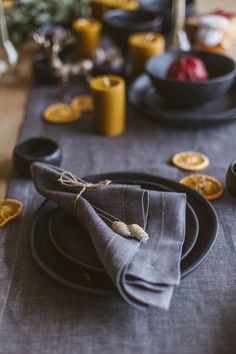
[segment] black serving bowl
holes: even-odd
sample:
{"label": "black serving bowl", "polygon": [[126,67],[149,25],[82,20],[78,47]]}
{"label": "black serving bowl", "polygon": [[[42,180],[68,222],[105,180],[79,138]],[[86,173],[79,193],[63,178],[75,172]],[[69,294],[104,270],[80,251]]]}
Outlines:
{"label": "black serving bowl", "polygon": [[[172,27],[172,16],[173,0],[140,0],[140,8],[143,10],[153,13],[157,13],[162,15],[163,17],[163,29],[165,33],[169,33]],[[186,0],[186,17],[192,16],[196,15],[196,6],[194,2],[194,0]]]}
{"label": "black serving bowl", "polygon": [[141,10],[130,11],[128,10],[113,10],[105,13],[103,17],[104,27],[109,36],[112,38],[115,43],[121,50],[123,54],[127,54],[128,44],[128,39],[129,35],[139,32],[161,32],[163,20],[162,16],[145,11]]}
{"label": "black serving bowl", "polygon": [[60,166],[62,158],[62,153],[60,148],[58,144],[53,140],[48,138],[42,137],[34,137],[16,145],[14,150],[13,157],[14,165],[18,172],[24,177],[31,178],[31,164],[36,161],[38,161],[51,164],[56,166]]}
{"label": "black serving bowl", "polygon": [[[218,54],[209,52],[197,51],[181,52],[183,51],[174,51],[172,52],[166,52],[164,55],[151,57],[146,64],[145,70],[150,77],[159,94],[170,104],[181,106],[187,106],[185,107],[200,105],[208,101],[213,100],[227,92],[232,85],[235,79],[235,63],[231,58]],[[204,62],[209,74],[209,79],[202,81],[195,82],[187,81],[181,81],[173,79],[167,79],[166,77],[168,69],[175,60],[186,55],[196,56]]]}
{"label": "black serving bowl", "polygon": [[228,190],[231,194],[232,196],[236,198],[236,160],[234,160],[230,165],[227,171],[226,176],[226,185]]}

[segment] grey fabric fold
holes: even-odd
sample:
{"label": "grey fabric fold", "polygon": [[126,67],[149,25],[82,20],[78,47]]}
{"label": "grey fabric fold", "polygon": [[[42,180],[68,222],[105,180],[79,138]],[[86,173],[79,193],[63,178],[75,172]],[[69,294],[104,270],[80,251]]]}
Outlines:
{"label": "grey fabric fold", "polygon": [[[94,189],[86,189],[78,199],[77,197],[82,188],[74,187],[65,187],[58,180],[63,170],[56,167],[36,162],[32,167],[32,175],[37,191],[47,198],[54,201],[68,212],[74,213],[81,224],[87,229],[97,253],[104,267],[116,286],[121,296],[130,304],[138,307],[157,306],[165,309],[169,308],[173,292],[173,287],[180,283],[180,258],[185,235],[186,196],[179,193],[147,191],[137,186],[112,184]],[[101,216],[97,208],[128,224],[137,224],[145,229],[149,236],[149,240],[145,243],[133,238],[126,238],[113,231],[111,223]]]}

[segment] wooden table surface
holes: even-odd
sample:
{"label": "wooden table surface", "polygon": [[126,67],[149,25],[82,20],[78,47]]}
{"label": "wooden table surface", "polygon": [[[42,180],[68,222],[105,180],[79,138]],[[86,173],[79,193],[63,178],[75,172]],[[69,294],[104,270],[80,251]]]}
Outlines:
{"label": "wooden table surface", "polygon": [[[31,45],[27,45],[21,48],[20,54],[21,56],[19,68],[19,81],[13,85],[1,85],[0,88],[0,198],[2,198],[6,195],[8,181],[10,177],[12,164],[12,151],[17,141],[21,125],[23,121],[28,95],[31,83],[31,66],[32,58],[36,51],[35,47]],[[222,6],[222,0],[199,0],[197,1],[200,12],[206,12],[218,8],[224,8],[224,9],[236,12],[236,0],[225,0]],[[236,45],[232,50],[231,54],[236,60]]]}

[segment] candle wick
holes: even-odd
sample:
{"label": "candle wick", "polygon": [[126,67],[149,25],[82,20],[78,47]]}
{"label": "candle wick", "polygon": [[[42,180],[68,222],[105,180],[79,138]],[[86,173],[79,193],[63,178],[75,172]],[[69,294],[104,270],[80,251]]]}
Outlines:
{"label": "candle wick", "polygon": [[147,33],[146,38],[147,40],[151,42],[152,41],[156,38],[155,37],[153,33]]}
{"label": "candle wick", "polygon": [[79,20],[80,24],[83,25],[87,24],[88,22],[86,19],[82,18],[80,19]]}
{"label": "candle wick", "polygon": [[108,77],[104,77],[103,79],[103,83],[105,87],[110,87],[110,81]]}

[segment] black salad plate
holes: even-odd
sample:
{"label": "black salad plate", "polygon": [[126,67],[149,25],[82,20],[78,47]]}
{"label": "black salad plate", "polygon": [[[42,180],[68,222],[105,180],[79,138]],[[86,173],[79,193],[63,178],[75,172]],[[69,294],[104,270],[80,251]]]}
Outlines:
{"label": "black salad plate", "polygon": [[230,90],[223,96],[199,106],[192,108],[188,108],[184,109],[179,107],[169,105],[157,92],[147,74],[143,74],[135,79],[129,87],[128,99],[133,108],[141,113],[154,119],[161,124],[184,128],[197,128],[228,123],[236,120],[236,84],[234,84]]}
{"label": "black salad plate", "polygon": [[[68,214],[62,209],[58,207],[52,214],[49,221],[49,236],[52,243],[59,252],[70,260],[86,267],[91,270],[101,271],[105,271],[97,255],[87,231],[81,226],[76,218]],[[185,241],[183,247],[181,259],[184,259],[192,249],[197,239],[199,231],[199,224],[195,213],[188,202],[186,212],[186,232]],[[155,183],[143,182],[142,185],[145,189],[161,191],[169,191],[168,187],[161,186]]]}
{"label": "black salad plate", "polygon": [[[32,256],[40,268],[52,278],[64,285],[71,288],[96,293],[107,293],[114,291],[114,287],[109,277],[103,269],[101,264],[92,245],[84,238],[86,234],[80,226],[81,234],[78,230],[78,237],[82,236],[79,246],[84,248],[85,252],[89,252],[89,257],[95,257],[95,259],[87,265],[86,258],[80,258],[83,252],[79,252],[79,261],[77,257],[78,253],[73,253],[66,242],[59,244],[60,238],[56,236],[54,222],[60,218],[64,218],[60,224],[62,226],[63,220],[67,222],[71,221],[78,228],[78,222],[74,218],[67,219],[68,215],[64,214],[53,202],[46,201],[41,206],[35,216],[33,222],[30,240]],[[188,207],[187,217],[188,221],[187,228],[191,229],[190,222],[192,223],[193,233],[189,232],[189,239],[183,250],[181,265],[181,275],[184,277],[193,270],[203,261],[210,251],[216,238],[218,229],[218,222],[216,214],[211,204],[198,193],[174,181],[153,175],[137,173],[114,173],[91,176],[84,179],[91,182],[106,179],[111,179],[114,183],[137,184],[146,189],[167,190],[186,193],[189,206]],[[63,237],[70,238],[73,225],[70,229],[64,228],[65,233]],[[75,237],[74,230],[72,236]],[[194,219],[196,214],[197,220]]]}
{"label": "black salad plate", "polygon": [[60,253],[65,257],[74,262],[86,267],[91,270],[101,271],[103,272],[105,271],[93,245],[87,230],[82,227],[76,218],[72,215],[67,214],[63,209],[58,207],[52,213],[49,221],[48,228],[49,237],[51,241],[55,248]]}

